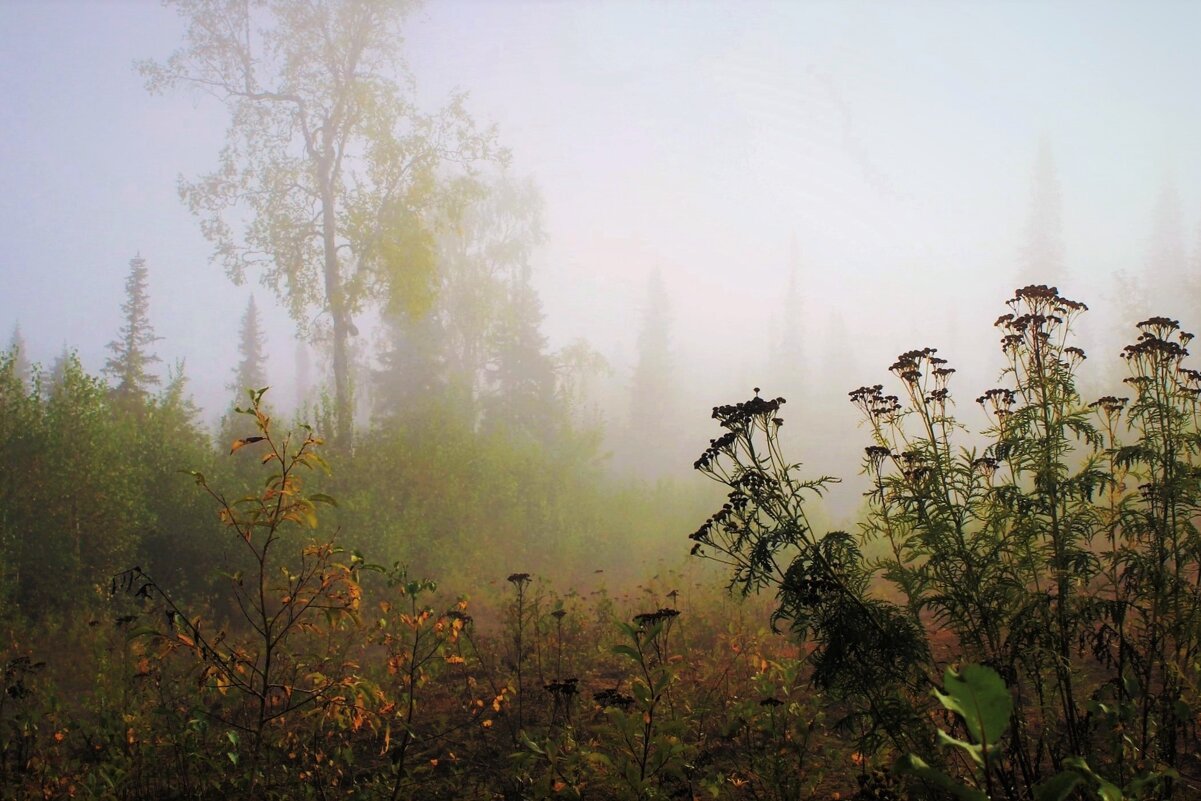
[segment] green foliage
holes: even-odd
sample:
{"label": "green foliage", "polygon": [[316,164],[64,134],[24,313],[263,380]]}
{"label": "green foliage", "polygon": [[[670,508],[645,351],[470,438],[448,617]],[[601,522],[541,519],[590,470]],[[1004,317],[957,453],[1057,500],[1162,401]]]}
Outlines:
{"label": "green foliage", "polygon": [[141,494],[139,464],[127,456],[136,448],[139,433],[134,421],[112,403],[113,399],[103,382],[86,374],[73,354],[64,362],[61,380],[44,390],[39,372],[29,388],[17,380],[10,357],[0,365],[0,416],[2,420],[0,450],[5,461],[0,517],[6,548],[7,580],[26,610],[36,612],[73,605],[64,592],[65,587],[91,592],[135,554],[140,532],[148,517]]}
{"label": "green foliage", "polygon": [[[897,761],[896,772],[915,776],[963,801],[986,801],[993,796],[994,782],[1004,777],[993,777],[993,760],[1003,752],[1002,737],[1008,727],[1013,704],[1009,692],[995,670],[978,665],[966,665],[961,674],[948,667],[945,679],[946,692],[934,691],[935,696],[946,710],[954,713],[968,730],[971,742],[962,741],[940,730],[939,739],[945,745],[952,746],[970,757],[977,773],[976,786],[965,784],[932,767],[915,754],[906,754]],[[1179,774],[1171,769],[1153,771],[1132,780],[1124,790],[1095,773],[1082,757],[1071,757],[1063,760],[1064,770],[1035,786],[1032,791],[1035,801],[1065,801],[1080,787],[1090,788],[1100,801],[1121,801],[1125,799],[1154,798],[1166,791],[1170,792],[1171,781],[1179,779]]]}
{"label": "green foliage", "polygon": [[187,592],[200,592],[203,582],[190,568],[197,563],[214,563],[213,532],[185,483],[167,479],[186,464],[204,466],[211,457],[207,436],[194,421],[194,412],[183,395],[183,378],[178,374],[158,397],[147,396],[134,407],[127,398],[109,391],[102,380],[87,374],[73,352],[63,360],[58,378],[51,383],[36,369],[29,385],[19,381],[12,358],[0,356],[0,457],[7,468],[0,474],[0,544],[3,548],[5,597],[18,598],[23,612],[35,615],[76,606],[81,601],[71,593],[93,597],[115,572],[135,561],[177,575],[188,573]]}
{"label": "green foliage", "polygon": [[677,784],[685,778],[683,770],[688,749],[683,742],[681,721],[673,714],[664,715],[664,707],[674,707],[671,690],[678,677],[678,661],[671,657],[669,638],[678,610],[663,607],[659,611],[637,615],[633,624],[620,623],[620,629],[627,642],[613,646],[613,652],[628,659],[636,669],[630,685],[633,704],[608,706],[605,711],[618,735],[610,759],[632,797],[652,798],[664,795],[665,786]]}
{"label": "green foliage", "polygon": [[345,545],[410,565],[412,569],[440,577],[445,586],[460,587],[495,578],[494,567],[520,567],[572,587],[594,579],[593,570],[601,565],[615,581],[637,581],[645,570],[666,559],[670,565],[680,558],[671,538],[707,503],[711,494],[703,488],[668,485],[649,487],[607,474],[595,434],[552,421],[546,425],[558,433],[532,437],[505,427],[479,429],[448,400],[438,403],[435,396],[427,412],[398,420],[381,420],[363,434],[364,447],[342,459],[328,491],[343,501],[336,518],[345,529]]}

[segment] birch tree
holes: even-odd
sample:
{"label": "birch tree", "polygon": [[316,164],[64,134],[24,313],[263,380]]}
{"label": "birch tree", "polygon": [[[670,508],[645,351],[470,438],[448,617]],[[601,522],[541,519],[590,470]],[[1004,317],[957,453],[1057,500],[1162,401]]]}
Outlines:
{"label": "birch tree", "polygon": [[253,273],[283,301],[303,332],[328,334],[331,345],[336,418],[334,440],[340,447],[350,447],[353,414],[349,339],[357,334],[356,317],[380,298],[397,297],[417,307],[429,301],[436,274],[434,222],[472,186],[462,178],[480,160],[504,160],[492,129],[479,130],[465,110],[463,94],[454,94],[442,109],[428,114],[417,107],[414,82],[399,52],[410,4],[377,0],[169,0],[188,25],[181,47],[165,61],[139,64],[151,92],[187,87],[214,96],[226,106],[230,122],[216,170],[193,180],[180,179],[180,192],[214,247],[213,257],[237,284]]}

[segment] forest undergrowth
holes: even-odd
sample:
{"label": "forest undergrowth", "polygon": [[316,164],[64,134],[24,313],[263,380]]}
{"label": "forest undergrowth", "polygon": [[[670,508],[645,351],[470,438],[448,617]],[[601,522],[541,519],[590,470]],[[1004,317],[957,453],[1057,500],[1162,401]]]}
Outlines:
{"label": "forest undergrowth", "polygon": [[[161,520],[204,515],[209,540],[100,577],[84,556],[107,546],[109,561],[140,552],[95,530],[111,521],[134,540],[118,491],[99,495],[95,509],[31,500],[12,464],[47,471],[28,431],[86,423],[3,381],[5,589],[0,706],[0,792],[11,798],[752,799],[1166,800],[1201,797],[1198,682],[1201,675],[1201,373],[1185,365],[1191,336],[1166,317],[1145,320],[1123,352],[1124,396],[1082,399],[1076,385],[1086,354],[1071,342],[1072,324],[1087,308],[1043,285],[1019,289],[997,322],[1007,366],[998,385],[975,397],[989,423],[977,432],[961,421],[952,390],[954,370],[929,347],[899,355],[884,383],[849,393],[867,425],[863,467],[869,486],[855,531],[823,531],[809,523],[813,502],[834,478],[808,475],[781,444],[785,400],[759,396],[712,411],[720,430],[694,466],[726,492],[726,502],[691,535],[692,552],[723,572],[662,573],[629,592],[573,591],[580,578],[512,571],[492,539],[493,585],[448,586],[382,556],[352,530],[366,495],[330,478],[321,437],[309,427],[282,432],[258,390],[252,393],[229,458],[236,472],[196,459],[185,505],[165,504]],[[126,481],[167,481],[171,435],[145,425],[150,468],[123,466],[140,455],[86,448],[92,472],[111,468]],[[54,514],[74,555],[21,544],[19,522]],[[202,564],[223,565],[215,580],[189,574]]]}

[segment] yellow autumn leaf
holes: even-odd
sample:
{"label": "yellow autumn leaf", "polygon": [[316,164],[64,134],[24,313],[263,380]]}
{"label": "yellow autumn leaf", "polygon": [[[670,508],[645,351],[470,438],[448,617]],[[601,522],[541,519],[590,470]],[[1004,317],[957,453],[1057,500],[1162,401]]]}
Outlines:
{"label": "yellow autumn leaf", "polygon": [[386,727],[384,735],[383,745],[379,753],[380,757],[387,754],[390,748],[391,735],[390,728],[390,723]]}

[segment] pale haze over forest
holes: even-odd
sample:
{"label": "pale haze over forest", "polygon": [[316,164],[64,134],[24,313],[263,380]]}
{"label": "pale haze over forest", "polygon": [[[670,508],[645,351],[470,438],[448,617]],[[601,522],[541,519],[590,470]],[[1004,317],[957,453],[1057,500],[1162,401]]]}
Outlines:
{"label": "pale haze over forest", "polygon": [[[685,457],[710,437],[709,406],[743,399],[753,386],[802,398],[786,410],[790,426],[827,428],[824,409],[837,407],[837,426],[853,425],[846,391],[885,380],[893,356],[911,347],[936,346],[960,369],[961,406],[995,382],[1000,365],[991,324],[1014,286],[1049,282],[1094,308],[1083,328],[1098,368],[1112,369],[1120,340],[1098,333],[1127,314],[1164,313],[1201,328],[1201,47],[1201,6],[1194,3],[816,3],[430,3],[412,13],[402,48],[423,107],[433,111],[456,89],[467,91],[466,110],[511,151],[510,175],[532,179],[543,195],[545,240],[532,261],[551,349],[585,339],[612,367],[591,398],[612,434],[622,428],[649,288],[657,272],[668,294],[673,398],[662,399],[678,422]],[[177,176],[195,177],[213,169],[229,118],[222,104],[205,95],[147,93],[134,60],[167,58],[185,29],[174,10],[147,2],[7,2],[0,5],[1,185],[0,336],[18,324],[33,360],[49,365],[65,346],[77,347],[87,369],[99,370],[119,327],[128,263],[139,252],[150,268],[151,315],[163,368],[184,358],[192,392],[211,422],[227,405],[240,317],[252,290],[268,323],[269,380],[289,403],[296,386],[294,328],[282,306],[252,275],[242,288],[227,281],[176,189]],[[1151,298],[1172,279],[1180,288],[1144,310],[1118,273]],[[779,353],[789,352],[793,367],[781,374]],[[319,381],[321,356],[314,352],[312,381]],[[836,470],[806,452],[815,470]],[[371,343],[370,314],[361,339]]]}

